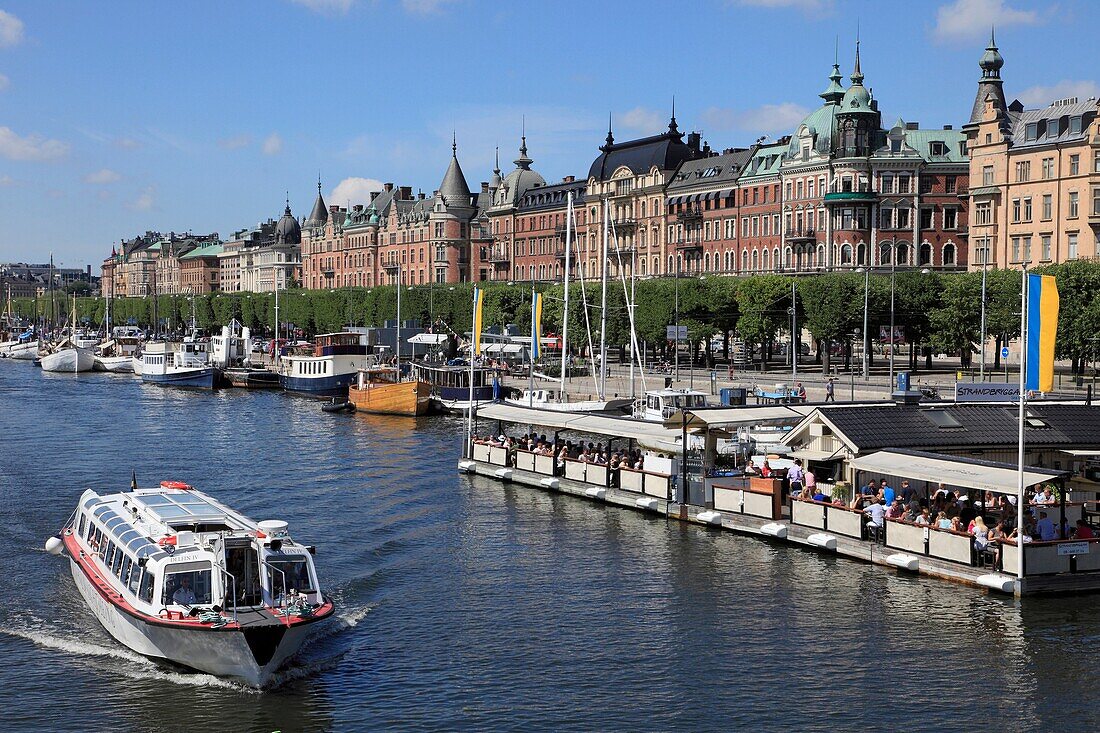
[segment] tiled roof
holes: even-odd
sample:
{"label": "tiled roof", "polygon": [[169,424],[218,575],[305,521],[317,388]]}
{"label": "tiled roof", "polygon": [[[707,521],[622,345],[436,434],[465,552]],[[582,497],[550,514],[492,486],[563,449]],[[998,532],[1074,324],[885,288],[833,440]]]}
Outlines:
{"label": "tiled roof", "polygon": [[740,172],[752,157],[752,149],[743,149],[719,155],[685,161],[677,171],[668,187],[668,194],[673,195],[689,189],[693,190],[711,186],[713,184],[726,184],[728,188],[735,183]]}

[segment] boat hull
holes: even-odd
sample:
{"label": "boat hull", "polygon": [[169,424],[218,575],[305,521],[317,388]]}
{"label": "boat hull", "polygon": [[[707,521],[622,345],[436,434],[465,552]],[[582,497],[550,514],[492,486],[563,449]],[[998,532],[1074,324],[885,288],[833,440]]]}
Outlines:
{"label": "boat hull", "polygon": [[155,374],[144,370],[141,375],[143,382],[163,386],[197,389],[205,389],[212,390],[215,386],[216,371],[214,367],[207,367],[195,369],[184,369],[167,373]]}
{"label": "boat hull", "polygon": [[384,414],[414,416],[426,414],[431,406],[431,386],[428,382],[409,381],[403,382],[369,384],[362,389],[354,385],[349,388],[349,401],[355,405],[357,411],[375,414]]}
{"label": "boat hull", "polygon": [[356,376],[355,372],[339,375],[316,377],[296,377],[283,374],[279,377],[280,384],[285,391],[297,394],[322,398],[333,397],[347,397],[349,386],[354,383]]}
{"label": "boat hull", "polygon": [[134,374],[138,376],[142,376],[144,363],[142,358],[136,356],[131,358],[132,363],[131,366],[131,370]]}
{"label": "boat hull", "polygon": [[7,357],[17,360],[33,361],[38,355],[39,347],[37,343],[28,343],[15,346],[9,347]]}
{"label": "boat hull", "polygon": [[260,664],[249,643],[248,632],[237,628],[212,629],[208,628],[184,628],[150,623],[140,617],[132,615],[108,600],[87,575],[77,560],[70,556],[70,568],[73,579],[84,601],[107,632],[120,643],[138,653],[151,658],[165,660],[202,672],[236,679],[250,686],[263,688],[271,679],[272,675],[298,651],[310,633],[311,624],[264,626],[262,633],[275,638],[260,640],[261,644],[276,644],[265,664]]}
{"label": "boat hull", "polygon": [[94,356],[94,370],[99,371],[117,373],[132,373],[134,368],[132,357],[126,356],[110,357]]}
{"label": "boat hull", "polygon": [[240,388],[253,389],[276,388],[280,387],[279,375],[266,369],[248,368],[230,368],[223,371],[224,378],[231,386]]}
{"label": "boat hull", "polygon": [[55,372],[82,372],[91,371],[94,366],[94,355],[89,350],[75,347],[65,349],[43,356],[41,360],[41,366],[44,371]]}

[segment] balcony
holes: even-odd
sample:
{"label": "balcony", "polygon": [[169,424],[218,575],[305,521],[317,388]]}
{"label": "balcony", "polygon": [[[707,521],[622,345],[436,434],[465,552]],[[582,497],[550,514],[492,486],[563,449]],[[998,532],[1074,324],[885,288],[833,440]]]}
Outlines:
{"label": "balcony", "polygon": [[838,204],[842,205],[846,204],[873,203],[877,201],[879,195],[875,192],[868,189],[863,191],[849,191],[829,192],[824,195],[824,202],[827,204]]}
{"label": "balcony", "polygon": [[1100,227],[1100,211],[1094,211],[1088,218],[1088,223],[1090,227],[1096,228]]}
{"label": "balcony", "polygon": [[676,247],[677,251],[688,253],[693,252],[701,252],[703,248],[702,244],[700,242],[692,240],[681,240],[676,243]]}
{"label": "balcony", "polygon": [[399,269],[401,265],[399,261],[395,258],[391,258],[385,260],[382,264],[383,269],[388,270],[395,270]]}
{"label": "balcony", "polygon": [[785,239],[790,242],[811,241],[816,240],[816,232],[813,228],[805,227],[788,227],[785,232]]}
{"label": "balcony", "polygon": [[500,248],[491,248],[486,252],[484,253],[482,259],[485,261],[496,264],[506,264],[511,261],[506,249]]}
{"label": "balcony", "polygon": [[632,230],[636,227],[637,223],[634,218],[625,217],[612,220],[612,225],[616,231],[623,231]]}
{"label": "balcony", "polygon": [[677,215],[677,220],[684,222],[694,222],[702,220],[703,216],[702,211],[698,206],[691,206]]}

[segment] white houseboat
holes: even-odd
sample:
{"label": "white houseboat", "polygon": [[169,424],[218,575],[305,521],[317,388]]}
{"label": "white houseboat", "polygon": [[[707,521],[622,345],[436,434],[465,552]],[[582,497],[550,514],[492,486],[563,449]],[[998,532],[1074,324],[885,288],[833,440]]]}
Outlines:
{"label": "white houseboat", "polygon": [[370,347],[362,343],[362,335],[358,333],[342,332],[318,335],[311,346],[294,348],[280,359],[278,368],[280,384],[285,391],[320,397],[347,397],[349,385],[356,381],[358,371],[373,364],[374,358],[368,354]]}
{"label": "white houseboat", "polygon": [[141,375],[143,382],[167,386],[203,389],[213,389],[216,385],[216,369],[208,363],[207,343],[191,338],[181,343],[159,342],[149,342],[144,346],[140,368],[135,365],[135,372]]}
{"label": "white houseboat", "polygon": [[311,548],[292,541],[284,521],[255,522],[184,483],[165,481],[158,487],[100,496],[90,489],[82,493],[70,524],[45,544],[48,552],[68,555],[74,580],[83,599],[107,631],[120,643],[140,654],[261,687],[299,650],[313,624],[331,617],[335,606],[319,590]]}

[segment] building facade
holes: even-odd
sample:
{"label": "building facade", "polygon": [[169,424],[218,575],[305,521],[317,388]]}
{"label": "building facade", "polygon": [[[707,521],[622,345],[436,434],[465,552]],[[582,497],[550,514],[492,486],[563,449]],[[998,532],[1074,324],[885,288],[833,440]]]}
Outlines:
{"label": "building facade", "polygon": [[222,244],[207,244],[194,248],[179,258],[179,275],[181,292],[192,294],[206,294],[219,291],[221,285],[219,256],[222,251]]}
{"label": "building facade", "polygon": [[986,267],[1015,268],[1100,256],[1100,103],[1094,98],[1083,101],[1077,98],[1056,100],[1044,109],[1026,110],[1018,100],[1007,105],[1001,76],[1004,60],[992,37],[979,63],[981,75],[969,122],[965,126],[970,156],[969,216],[972,248],[971,269]]}

